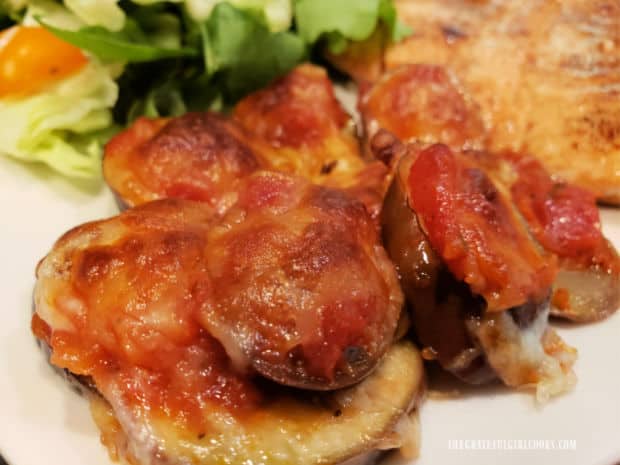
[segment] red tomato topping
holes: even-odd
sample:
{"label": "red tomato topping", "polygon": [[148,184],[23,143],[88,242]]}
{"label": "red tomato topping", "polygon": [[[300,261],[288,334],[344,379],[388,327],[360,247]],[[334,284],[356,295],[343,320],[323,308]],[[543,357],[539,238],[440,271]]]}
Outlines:
{"label": "red tomato topping", "polygon": [[554,182],[539,161],[530,157],[508,156],[520,175],[518,181],[512,185],[511,192],[517,206],[527,221],[533,234],[544,247],[562,257],[576,257],[583,254],[591,254],[599,245],[603,239],[600,227],[599,214],[594,195],[579,187],[563,183]]}
{"label": "red tomato topping", "polygon": [[[66,326],[52,328],[37,315],[32,316],[33,333],[52,348],[51,363],[77,375],[90,377],[103,396],[121,395],[125,403],[146,411],[163,412],[196,431],[204,431],[204,404],[220,405],[237,414],[252,408],[261,399],[252,379],[234,370],[222,345],[199,325],[196,315],[212,293],[203,255],[210,213],[202,204],[165,200],[128,210],[118,217],[77,227],[58,240],[54,258],[46,257],[38,270],[39,278],[48,280],[48,293],[42,299],[54,308],[54,313]],[[108,244],[87,243],[103,236],[107,236]],[[57,267],[67,271],[59,274]]]}
{"label": "red tomato topping", "polygon": [[343,128],[349,118],[337,101],[330,81],[323,69],[308,65],[302,65],[290,73],[274,82],[271,86],[250,95],[237,104],[234,111],[234,118],[243,126],[257,136],[276,147],[289,147],[296,148],[321,142],[337,128]]}
{"label": "red tomato topping", "polygon": [[230,195],[240,181],[258,168],[259,164],[253,152],[241,141],[239,131],[235,124],[219,115],[212,113],[188,113],[180,117],[169,120],[161,118],[155,119],[140,118],[129,128],[113,138],[106,146],[103,169],[106,179],[112,188],[131,206],[164,197],[203,201],[222,211],[227,209]]}
{"label": "red tomato topping", "polygon": [[491,311],[503,310],[520,305],[533,298],[538,299],[546,296],[555,277],[555,266],[549,257],[542,255],[519,222],[510,204],[485,173],[475,164],[474,160],[462,155],[455,155],[447,146],[436,144],[420,152],[411,167],[408,183],[410,203],[431,243],[454,275],[468,284],[474,293],[484,297]]}

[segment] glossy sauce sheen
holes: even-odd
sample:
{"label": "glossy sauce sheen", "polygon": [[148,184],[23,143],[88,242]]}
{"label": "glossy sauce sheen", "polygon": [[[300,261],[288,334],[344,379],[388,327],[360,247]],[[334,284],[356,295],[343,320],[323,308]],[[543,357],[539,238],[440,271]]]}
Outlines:
{"label": "glossy sauce sheen", "polygon": [[518,174],[518,179],[511,185],[511,192],[515,203],[523,215],[536,239],[547,249],[562,257],[573,259],[592,256],[605,240],[600,227],[600,218],[594,195],[588,191],[563,182],[554,182],[540,162],[531,157],[507,154],[507,158]]}
{"label": "glossy sauce sheen", "polygon": [[408,181],[409,199],[432,245],[457,279],[466,281],[474,293],[484,297],[490,311],[502,310],[521,305],[530,299],[543,300],[553,282],[556,272],[553,258],[540,253],[517,218],[510,202],[497,188],[483,170],[469,158],[455,154],[445,145],[433,145],[419,153],[411,167]]}
{"label": "glossy sauce sheen", "polygon": [[536,240],[545,248],[559,257],[560,272],[554,284],[552,313],[557,316],[583,322],[600,320],[615,312],[620,305],[620,259],[614,247],[602,234],[598,209],[593,194],[579,187],[562,182],[554,181],[539,162],[531,157],[512,154],[502,154],[500,163],[506,163],[517,173],[510,187],[512,198]]}
{"label": "glossy sauce sheen", "polygon": [[276,148],[285,147],[299,148],[322,144],[326,136],[342,130],[350,119],[336,99],[331,82],[322,68],[306,65],[297,68],[292,72],[276,81],[266,88],[255,92],[238,103],[234,111],[234,118],[247,129],[257,136]]}
{"label": "glossy sauce sheen", "polygon": [[[538,250],[526,231],[520,228],[515,211],[506,200],[511,195],[492,179],[481,174],[485,159],[473,153],[456,157],[446,146],[436,145],[424,149],[409,144],[404,150],[382,212],[382,228],[387,251],[397,267],[402,286],[406,295],[416,336],[429,358],[435,360],[446,370],[467,382],[477,384],[487,382],[496,377],[509,386],[535,388],[537,397],[541,401],[570,389],[574,382],[572,366],[576,357],[575,350],[564,343],[548,326],[550,281],[542,283],[536,281],[538,269],[532,268],[531,253]],[[413,197],[412,176],[415,168],[423,179],[416,178],[418,193],[440,201],[430,222],[424,222],[429,216]],[[488,301],[489,292],[481,291],[479,285],[489,283],[497,286],[490,296],[501,300]],[[505,269],[489,271],[488,263],[498,256]],[[424,170],[424,164],[416,165],[425,156],[431,156],[426,165],[431,166],[434,177]],[[522,304],[511,306],[509,298],[527,296]],[[496,279],[503,272],[511,272],[511,282]],[[529,284],[529,288],[511,288],[514,281],[522,285]],[[444,243],[455,238],[447,255]],[[502,246],[498,233],[509,245],[507,252]],[[446,215],[451,222],[442,221]],[[473,273],[463,278],[465,272]]]}
{"label": "glossy sauce sheen", "polygon": [[[200,327],[195,316],[210,293],[211,286],[204,260],[205,231],[214,213],[201,204],[166,200],[127,212],[118,217],[77,227],[61,238],[50,255],[39,264],[36,296],[37,312],[33,318],[33,329],[36,335],[47,342],[52,350],[51,363],[79,375],[91,377],[103,396],[119,395],[127,405],[150,409],[192,429],[200,430],[202,426],[201,408],[204,402],[215,402],[239,413],[260,400],[250,379],[231,370],[229,361],[221,344]],[[121,393],[111,393],[114,385]]]}
{"label": "glossy sauce sheen", "polygon": [[373,136],[370,146],[385,138],[385,128],[390,131],[399,139],[416,143],[443,142],[476,164],[503,194],[510,204],[515,206],[516,219],[525,227],[541,248],[558,257],[560,271],[554,283],[553,314],[579,321],[591,321],[603,318],[617,309],[620,304],[620,261],[614,247],[603,237],[594,195],[580,187],[551,177],[541,162],[531,156],[509,151],[489,152],[491,132],[482,124],[481,111],[450,72],[440,66],[415,64],[402,66],[387,72],[362,98],[361,108],[364,118],[367,137]]}
{"label": "glossy sauce sheen", "polygon": [[130,128],[116,136],[107,144],[104,162],[104,172],[107,182],[126,203],[131,206],[160,198],[178,198],[206,202],[223,212],[234,200],[234,191],[240,180],[249,175],[259,167],[259,162],[252,150],[242,142],[239,129],[234,123],[215,113],[189,113],[171,120],[161,119],[150,120],[145,118],[138,119]]}
{"label": "glossy sauce sheen", "polygon": [[266,172],[248,179],[239,193],[239,201],[210,233],[207,248],[210,272],[214,287],[212,304],[203,307],[202,320],[213,334],[229,333],[240,353],[245,354],[257,370],[280,382],[319,389],[326,389],[353,382],[370,369],[385,351],[393,336],[402,306],[402,297],[394,270],[379,242],[375,226],[362,205],[343,192],[312,185],[306,181]]}
{"label": "glossy sauce sheen", "polygon": [[324,69],[310,65],[301,65],[269,86],[250,95],[238,103],[233,112],[233,119],[245,129],[248,142],[264,161],[266,168],[300,175],[314,183],[346,189],[362,201],[373,215],[378,215],[387,185],[387,170],[381,162],[367,163],[363,160],[351,117],[344,110],[336,98],[333,86]]}
{"label": "glossy sauce sheen", "polygon": [[131,209],[112,219],[83,225],[65,234],[39,266],[33,332],[52,347],[52,363],[77,375],[92,377],[98,390],[106,397],[126,405],[154,410],[197,431],[204,427],[204,404],[216,403],[238,416],[261,400],[253,381],[255,371],[283,383],[318,389],[339,387],[359,381],[374,368],[392,341],[403,301],[394,270],[378,240],[376,230],[363,205],[341,192],[312,185],[298,178],[272,173],[258,173],[245,180],[239,191],[239,203],[223,218],[205,203],[164,199]]}

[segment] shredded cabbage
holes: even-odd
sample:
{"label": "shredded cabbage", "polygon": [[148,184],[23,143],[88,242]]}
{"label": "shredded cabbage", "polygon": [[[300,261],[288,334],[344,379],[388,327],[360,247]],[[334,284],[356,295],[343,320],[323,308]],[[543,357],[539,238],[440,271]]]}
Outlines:
{"label": "shredded cabbage", "polygon": [[101,131],[111,128],[113,124],[111,110],[118,96],[118,88],[109,69],[98,63],[91,62],[75,75],[57,83],[43,93],[27,97],[0,100],[0,152],[25,162],[42,162],[61,174],[75,178],[96,178],[100,176],[101,153],[102,147],[101,138],[97,137]]}

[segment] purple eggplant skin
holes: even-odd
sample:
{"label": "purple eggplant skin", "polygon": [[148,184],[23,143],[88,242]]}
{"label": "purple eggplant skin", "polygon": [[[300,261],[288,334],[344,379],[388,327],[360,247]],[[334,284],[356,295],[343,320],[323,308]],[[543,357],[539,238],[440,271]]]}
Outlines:
{"label": "purple eggplant skin", "polygon": [[[467,328],[466,321],[471,318],[478,318],[484,309],[484,301],[472,295],[467,286],[454,278],[436,254],[418,223],[416,215],[407,202],[406,192],[399,175],[394,178],[386,196],[381,218],[383,239],[388,254],[395,264],[411,315],[414,331],[421,346],[431,353],[442,367],[464,381],[474,384],[484,383],[494,379],[495,375],[486,362],[482,353],[473,340]],[[407,170],[402,165],[398,170]]]}

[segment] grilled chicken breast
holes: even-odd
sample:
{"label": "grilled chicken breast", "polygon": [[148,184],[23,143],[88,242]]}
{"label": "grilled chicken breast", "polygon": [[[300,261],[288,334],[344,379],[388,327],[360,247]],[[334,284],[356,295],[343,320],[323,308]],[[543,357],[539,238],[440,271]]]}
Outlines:
{"label": "grilled chicken breast", "polygon": [[331,57],[338,66],[353,73],[361,81],[375,81],[381,74],[404,64],[442,65],[461,82],[463,94],[479,106],[480,116],[488,136],[488,148],[493,152],[506,149],[534,154],[554,176],[589,189],[603,202],[620,203],[620,108],[618,104],[620,73],[620,3],[610,0],[572,0],[562,1],[530,0],[518,2],[507,0],[396,0],[400,19],[413,28],[413,35],[402,42],[383,47],[383,53],[377,53],[378,38],[374,37],[364,47],[376,56],[374,62],[354,60],[363,54],[355,49],[350,55]]}

